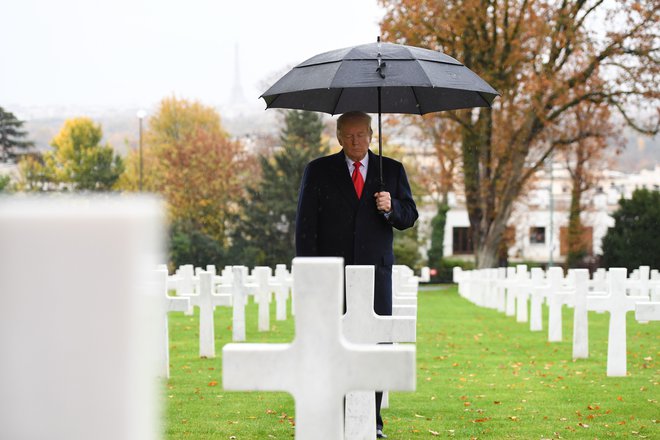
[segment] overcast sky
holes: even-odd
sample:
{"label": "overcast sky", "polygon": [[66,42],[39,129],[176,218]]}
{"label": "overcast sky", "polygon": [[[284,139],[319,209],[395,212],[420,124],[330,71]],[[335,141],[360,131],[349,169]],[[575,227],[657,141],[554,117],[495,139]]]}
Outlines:
{"label": "overcast sky", "polygon": [[207,104],[220,105],[228,102],[234,78],[235,48],[238,44],[242,88],[248,100],[256,100],[276,74],[318,53],[347,46],[374,42],[379,32],[378,23],[383,14],[375,0],[110,0],[2,0],[0,34],[3,45],[0,69],[0,106],[50,106],[71,105],[151,107],[164,97],[173,94],[183,98],[198,99]]}

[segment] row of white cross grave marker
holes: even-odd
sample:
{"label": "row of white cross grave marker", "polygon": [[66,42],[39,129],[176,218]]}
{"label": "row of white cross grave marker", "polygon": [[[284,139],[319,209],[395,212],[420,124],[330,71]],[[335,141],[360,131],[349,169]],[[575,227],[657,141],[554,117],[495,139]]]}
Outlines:
{"label": "row of white cross grave marker", "polygon": [[[335,258],[294,259],[292,274],[288,272],[285,265],[277,265],[274,276],[269,267],[255,267],[249,276],[245,266],[226,266],[218,276],[214,266],[194,269],[189,265],[181,266],[174,275],[168,277],[167,268],[162,265],[156,272],[156,281],[166,303],[165,310],[193,314],[193,307],[199,307],[199,356],[209,358],[215,356],[214,307],[232,306],[232,341],[245,341],[245,307],[251,294],[258,307],[258,331],[269,331],[271,297],[275,294],[277,320],[285,320],[289,295],[295,320],[296,336],[292,344],[230,344],[223,347],[223,386],[229,390],[255,390],[288,391],[294,396],[296,404],[296,437],[306,439],[326,435],[328,439],[342,438],[349,439],[374,439],[376,434],[374,390],[413,390],[415,383],[414,346],[385,346],[376,344],[416,342],[417,293],[419,280],[407,266],[393,266],[393,316],[379,316],[373,311],[374,289],[374,266],[349,266],[345,268],[346,312],[342,317],[341,307],[344,285],[343,260]],[[165,340],[162,363],[165,374],[169,376],[167,326],[165,322]],[[383,408],[388,404],[385,394]],[[176,290],[176,297],[168,294]]]}
{"label": "row of white cross grave marker", "polygon": [[625,376],[627,372],[626,333],[626,316],[628,311],[635,311],[636,321],[643,322],[660,320],[660,275],[657,269],[652,271],[648,266],[642,266],[631,273],[629,278],[625,268],[598,269],[590,279],[588,269],[571,269],[565,278],[562,267],[550,267],[547,272],[540,268],[533,268],[528,272],[526,264],[515,267],[464,271],[459,267],[454,267],[453,278],[458,285],[459,294],[477,305],[494,309],[516,318],[517,322],[529,322],[530,331],[543,331],[542,306],[545,302],[548,307],[548,342],[562,342],[562,306],[574,307],[573,320],[573,358],[587,358],[589,354],[588,327],[588,311],[610,313],[608,341],[607,376]]}

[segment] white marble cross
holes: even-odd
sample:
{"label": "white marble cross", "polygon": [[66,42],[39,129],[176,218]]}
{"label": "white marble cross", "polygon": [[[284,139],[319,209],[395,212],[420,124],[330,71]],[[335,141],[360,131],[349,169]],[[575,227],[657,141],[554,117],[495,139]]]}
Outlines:
{"label": "white marble cross", "polygon": [[506,287],[505,310],[505,316],[515,316],[515,308],[516,286],[518,281],[516,277],[516,268],[512,267],[506,267],[506,279],[500,282],[502,286]]}
{"label": "white marble cross", "polygon": [[495,282],[495,309],[500,312],[504,313],[506,309],[506,284],[505,286],[507,269],[503,267],[497,268],[497,274]]}
{"label": "white marble cross", "polygon": [[543,327],[542,320],[542,313],[544,296],[542,288],[545,282],[544,276],[546,276],[542,268],[535,267],[531,269],[531,289],[530,312],[530,331],[541,331]]}
{"label": "white marble cross", "polygon": [[[342,328],[344,336],[350,343],[367,344],[373,344],[387,342],[416,342],[416,317],[386,316],[377,315],[374,311],[374,305],[375,271],[374,266],[346,266],[346,290],[347,310],[342,319]],[[352,440],[375,439],[376,435],[375,391],[352,391],[346,397],[345,415],[346,419],[345,432],[345,440]]]}
{"label": "white marble cross", "polygon": [[416,318],[400,316],[385,316],[377,315],[374,311],[374,266],[346,266],[346,292],[347,310],[342,319],[342,326],[344,337],[351,343],[371,344],[381,342],[416,342]]}
{"label": "white marble cross", "polygon": [[630,291],[631,296],[648,296],[650,288],[650,266],[641,266],[637,269],[635,269],[634,274],[632,274],[626,282],[626,286]]}
{"label": "white marble cross", "polygon": [[277,264],[275,269],[274,278],[270,284],[273,288],[275,292],[276,312],[276,320],[281,321],[287,319],[287,302],[292,281],[291,277],[287,269],[285,264]]}
{"label": "white marble cross", "polygon": [[190,264],[180,266],[176,273],[179,277],[179,281],[177,287],[177,295],[193,295],[195,292],[194,266]]}
{"label": "white marble cross", "polygon": [[626,376],[627,370],[627,362],[626,319],[627,311],[635,311],[635,304],[639,302],[648,301],[648,295],[636,296],[627,296],[626,291],[626,278],[627,270],[623,268],[609,268],[609,280],[608,293],[604,295],[592,296],[588,297],[587,306],[589,310],[600,312],[606,311],[610,313],[608,340],[607,376]]}
{"label": "white marble cross", "polygon": [[392,299],[393,305],[401,306],[406,305],[417,307],[417,299],[418,281],[417,277],[414,277],[412,270],[406,266],[400,265],[394,265],[392,268],[392,287],[393,297]]}
{"label": "white marble cross", "polygon": [[246,340],[245,308],[247,303],[249,291],[255,287],[247,281],[248,275],[246,266],[232,266],[232,283],[230,287],[232,296],[232,340],[235,342],[241,342]]}
{"label": "white marble cross", "polygon": [[563,338],[562,325],[563,327],[562,309],[563,305],[573,302],[574,289],[567,289],[562,286],[563,276],[563,270],[559,267],[552,267],[547,270],[548,289],[547,293],[548,311],[548,342],[561,342]]}
{"label": "white marble cross", "polygon": [[653,269],[650,275],[651,279],[650,284],[650,300],[653,302],[660,302],[660,271],[657,269]]}
{"label": "white marble cross", "polygon": [[587,306],[589,290],[589,271],[586,269],[573,269],[575,291],[574,295],[573,348],[572,354],[573,359],[588,358],[589,354],[588,319],[588,310]]}
{"label": "white marble cross", "polygon": [[199,310],[199,357],[215,358],[214,316],[214,308],[217,306],[227,306],[231,305],[231,295],[227,294],[214,294],[213,280],[214,276],[211,272],[200,271],[198,275],[199,279],[199,294],[188,296],[192,306],[197,306]]}
{"label": "white marble cross", "polygon": [[589,283],[590,287],[590,290],[598,292],[605,292],[607,288],[607,270],[604,268],[598,268],[593,274],[592,278]]}
{"label": "white marble cross", "polygon": [[419,281],[425,283],[429,283],[431,279],[431,277],[430,268],[425,266],[421,268],[420,272]]}
{"label": "white marble cross", "polygon": [[[195,275],[194,265],[188,264],[179,266],[179,267],[174,274],[168,277],[168,290],[175,290],[177,297],[196,295],[197,289],[198,279]],[[184,312],[185,315],[190,316],[194,315],[194,307],[191,305],[189,309]]]}
{"label": "white marble cross", "polygon": [[167,285],[168,273],[167,269],[157,269],[154,273],[156,286],[156,290],[162,297],[165,303],[164,310],[165,314],[164,320],[160,321],[163,326],[164,342],[161,354],[162,358],[160,364],[163,369],[161,373],[166,378],[170,378],[169,361],[169,340],[168,317],[168,312],[178,311],[185,312],[190,308],[190,297],[173,297],[168,294],[168,289]]}
{"label": "white marble cross", "polygon": [[258,266],[253,269],[252,274],[254,278],[254,281],[257,286],[254,296],[255,301],[258,306],[258,331],[262,332],[270,330],[270,305],[272,297],[272,293],[273,289],[270,282],[271,274],[271,267]]}
{"label": "white marble cross", "polygon": [[415,390],[415,347],[408,345],[358,345],[346,342],[342,334],[341,320],[343,289],[343,262],[341,258],[296,258],[293,262],[294,289],[297,295],[297,312],[295,316],[296,335],[292,344],[227,344],[223,349],[223,385],[226,390],[284,391],[293,394],[296,406],[296,439],[341,439],[344,433],[344,416],[343,405],[344,397],[349,391],[382,389],[399,390]]}
{"label": "white marble cross", "polygon": [[529,276],[526,265],[522,264],[523,265],[517,265],[515,290],[516,306],[516,322],[528,322],[528,302],[531,286]]}

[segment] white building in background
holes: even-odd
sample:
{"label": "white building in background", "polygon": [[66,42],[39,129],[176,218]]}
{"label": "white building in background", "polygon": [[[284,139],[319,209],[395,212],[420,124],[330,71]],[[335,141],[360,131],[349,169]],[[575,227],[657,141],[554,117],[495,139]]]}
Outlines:
{"label": "white building in background", "polygon": [[[546,263],[552,258],[552,262],[559,263],[564,261],[567,253],[567,237],[568,219],[571,196],[571,183],[568,171],[559,164],[555,164],[552,175],[547,170],[539,172],[531,190],[517,202],[507,228],[509,244],[508,255],[509,261],[530,261]],[[660,166],[656,166],[653,170],[644,170],[631,174],[610,170],[605,171],[597,186],[583,195],[583,210],[581,219],[586,231],[585,239],[591,244],[591,255],[602,255],[602,241],[609,228],[614,226],[613,212],[617,210],[620,198],[631,198],[634,190],[644,188],[651,190],[660,190]],[[469,221],[463,194],[450,194],[449,201],[450,206],[445,227],[444,257],[473,259],[473,252],[469,228]],[[427,216],[436,214],[428,211]]]}

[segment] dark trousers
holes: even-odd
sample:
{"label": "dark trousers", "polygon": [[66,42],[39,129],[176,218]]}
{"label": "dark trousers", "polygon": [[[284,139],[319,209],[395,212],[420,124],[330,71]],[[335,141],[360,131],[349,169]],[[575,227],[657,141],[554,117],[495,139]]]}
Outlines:
{"label": "dark trousers", "polygon": [[377,429],[382,429],[383,427],[383,421],[380,412],[383,393],[381,392],[377,392],[375,393],[376,399],[376,421]]}

